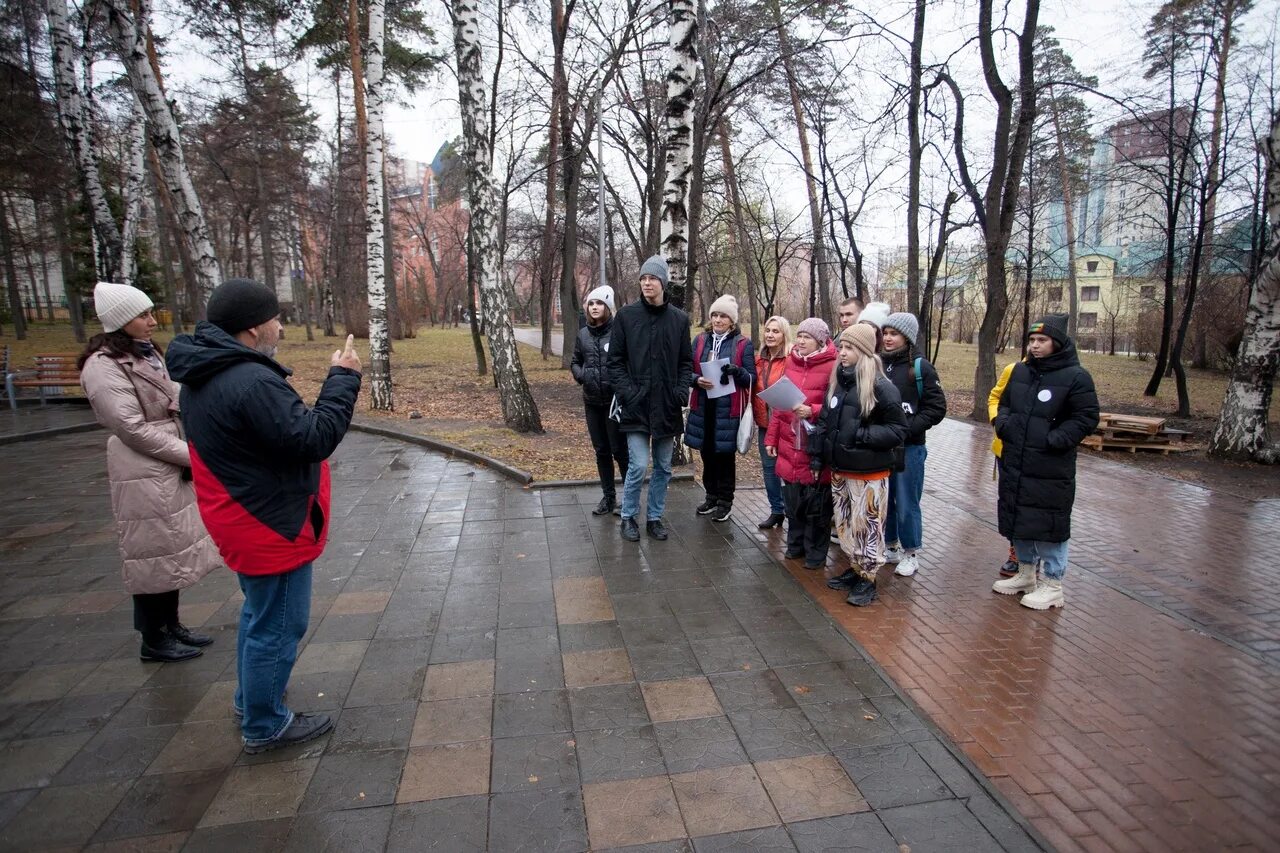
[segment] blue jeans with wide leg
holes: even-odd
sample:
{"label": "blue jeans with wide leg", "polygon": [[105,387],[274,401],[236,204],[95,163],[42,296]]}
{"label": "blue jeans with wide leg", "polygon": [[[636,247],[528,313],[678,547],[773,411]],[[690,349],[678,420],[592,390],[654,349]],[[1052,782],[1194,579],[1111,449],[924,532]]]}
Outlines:
{"label": "blue jeans with wide leg", "polygon": [[1050,542],[1034,540],[1013,539],[1012,543],[1020,563],[1039,564],[1045,578],[1053,580],[1062,580],[1066,571],[1069,552],[1069,540],[1058,542]]}
{"label": "blue jeans with wide leg", "polygon": [[890,478],[887,521],[886,526],[886,542],[890,544],[897,542],[904,551],[915,551],[922,546],[922,520],[921,503],[925,473],[925,463],[927,456],[927,447],[922,444],[905,446],[905,466],[903,471],[893,473]]}
{"label": "blue jeans with wide leg", "polygon": [[[785,502],[782,482],[776,472],[776,457],[769,456],[765,449],[765,438],[766,430],[757,429],[759,455],[761,460],[763,480],[771,514],[785,514]],[[751,416],[749,412],[743,416]]]}
{"label": "blue jeans with wide leg", "polygon": [[236,709],[243,713],[241,729],[245,745],[258,745],[277,739],[293,721],[293,713],[284,705],[283,696],[296,660],[298,645],[306,631],[309,619],[312,585],[312,564],[307,563],[291,571],[269,575],[237,575],[244,597],[237,641],[238,686],[234,700]]}
{"label": "blue jeans with wide leg", "polygon": [[653,469],[648,494],[646,521],[660,520],[664,513],[667,488],[672,475],[673,437],[653,438],[647,433],[629,431],[626,435],[628,454],[628,466],[624,484],[621,511],[621,518],[636,518],[639,511],[640,494],[652,447]]}

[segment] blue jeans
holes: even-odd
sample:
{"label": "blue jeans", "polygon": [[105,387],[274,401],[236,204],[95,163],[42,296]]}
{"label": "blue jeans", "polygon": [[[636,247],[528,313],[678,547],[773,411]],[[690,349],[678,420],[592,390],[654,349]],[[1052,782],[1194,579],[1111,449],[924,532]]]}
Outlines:
{"label": "blue jeans", "polygon": [[906,464],[903,471],[893,473],[890,478],[886,533],[886,543],[899,543],[904,551],[913,551],[922,546],[922,514],[920,505],[923,491],[927,450],[926,445],[908,445],[904,448]]}
{"label": "blue jeans", "polygon": [[[765,450],[765,436],[766,430],[757,429],[759,453],[762,467],[763,479],[771,513],[778,514],[785,514],[785,503],[783,495],[782,483],[776,472],[776,457],[770,457]],[[743,416],[751,416],[749,412]]]}
{"label": "blue jeans", "polygon": [[674,438],[652,438],[649,434],[641,432],[627,432],[626,436],[628,452],[628,465],[623,490],[621,517],[625,519],[634,519],[638,515],[640,494],[646,470],[648,466],[652,443],[653,470],[648,495],[646,518],[650,521],[662,518],[665,508],[665,499],[668,485],[672,475],[671,463],[674,445]]}
{"label": "blue jeans", "polygon": [[1059,580],[1063,579],[1067,566],[1069,541],[1051,542],[1034,540],[1014,539],[1012,542],[1019,562],[1034,564],[1042,561],[1042,571],[1045,578]]}
{"label": "blue jeans", "polygon": [[283,703],[283,695],[296,659],[298,645],[308,626],[312,585],[312,565],[308,563],[287,573],[269,575],[237,575],[245,599],[241,613],[237,643],[238,685],[234,700],[236,709],[243,712],[242,734],[245,744],[261,744],[278,738],[290,726],[294,715]]}

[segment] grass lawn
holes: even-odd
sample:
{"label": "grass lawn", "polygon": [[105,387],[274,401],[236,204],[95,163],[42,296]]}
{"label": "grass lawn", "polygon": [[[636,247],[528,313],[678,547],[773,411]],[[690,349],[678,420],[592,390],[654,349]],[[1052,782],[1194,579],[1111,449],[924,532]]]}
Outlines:
{"label": "grass lawn", "polygon": [[[520,345],[520,354],[547,432],[540,436],[520,436],[503,427],[499,400],[490,378],[477,376],[473,349],[467,329],[423,328],[416,338],[394,342],[393,365],[396,413],[371,413],[365,392],[357,406],[357,416],[392,422],[398,427],[429,435],[503,460],[534,475],[536,480],[595,479],[595,466],[582,418],[581,395],[569,372],[560,370],[558,359],[543,360],[535,348]],[[1125,357],[1084,354],[1084,363],[1094,375],[1104,410],[1146,414],[1168,414],[1176,404],[1173,380],[1165,380],[1159,398],[1141,396],[1152,364]],[[306,341],[302,327],[289,327],[277,358],[294,370],[293,383],[305,400],[313,400],[327,371],[331,353],[342,344],[342,337]],[[937,364],[953,415],[963,417],[970,413],[976,348],[969,345],[944,343]],[[1219,410],[1227,380],[1223,374],[1191,370],[1189,375],[1194,417],[1175,425],[1194,431],[1196,440],[1205,441]],[[0,343],[10,345],[15,365],[29,364],[34,353],[78,350],[68,325],[32,324],[26,341],[15,341],[10,325]],[[742,459],[739,474],[745,484],[758,480],[757,463],[750,454]],[[996,360],[999,366],[1017,356],[1012,350]],[[162,346],[172,337],[166,332],[155,337]],[[357,342],[363,358],[367,361],[367,342]],[[408,418],[416,410],[422,418]]]}

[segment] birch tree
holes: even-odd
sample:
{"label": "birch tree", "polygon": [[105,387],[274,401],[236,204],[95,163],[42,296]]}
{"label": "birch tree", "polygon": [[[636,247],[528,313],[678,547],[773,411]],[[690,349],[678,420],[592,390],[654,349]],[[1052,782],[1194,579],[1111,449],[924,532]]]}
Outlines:
{"label": "birch tree", "polygon": [[675,305],[683,307],[685,294],[689,232],[688,200],[692,166],[695,87],[698,70],[698,55],[697,51],[698,23],[695,5],[691,0],[670,0],[668,15],[668,50],[667,99],[665,122],[667,140],[666,155],[666,179],[663,192],[660,235],[661,248],[669,267],[668,296]]}
{"label": "birch tree", "polygon": [[138,35],[150,28],[145,17],[136,22],[125,0],[103,0],[110,35],[127,72],[132,90],[146,111],[149,139],[157,156],[178,222],[191,250],[195,273],[201,293],[205,298],[221,280],[220,267],[200,201],[193,184],[181,145],[180,131],[147,53],[146,41]]}
{"label": "birch tree", "polygon": [[125,166],[125,179],[123,188],[124,206],[124,216],[121,228],[120,273],[119,281],[134,285],[137,272],[136,255],[136,245],[139,228],[143,213],[143,203],[146,192],[146,116],[137,97],[131,97],[131,117],[128,129],[129,146]]}
{"label": "birch tree", "polygon": [[1269,416],[1274,384],[1280,362],[1280,114],[1276,114],[1268,137],[1258,141],[1267,163],[1266,180],[1267,213],[1270,225],[1268,242],[1252,288],[1241,345],[1216,428],[1210,443],[1210,454],[1214,456],[1241,458],[1271,464],[1280,463],[1280,449],[1270,443]]}
{"label": "birch tree", "polygon": [[91,215],[95,262],[99,280],[118,281],[121,271],[121,234],[109,205],[98,167],[90,130],[90,118],[78,75],[82,50],[71,34],[67,0],[48,0],[47,14],[52,52],[52,68],[60,123],[75,164],[78,181]]}
{"label": "birch tree", "polygon": [[507,426],[518,432],[542,432],[540,416],[522,367],[511,323],[507,290],[500,279],[498,237],[498,203],[491,173],[491,139],[489,131],[489,101],[481,54],[479,0],[451,0],[460,109],[463,125],[472,248],[470,259],[480,291],[480,306],[489,343],[494,378]]}
{"label": "birch tree", "polygon": [[374,410],[391,411],[394,407],[390,358],[390,344],[387,318],[386,267],[384,260],[385,230],[384,203],[383,52],[385,28],[385,0],[372,0],[369,7],[369,24],[366,75],[367,136],[365,165],[366,173],[366,250],[370,353],[370,405]]}

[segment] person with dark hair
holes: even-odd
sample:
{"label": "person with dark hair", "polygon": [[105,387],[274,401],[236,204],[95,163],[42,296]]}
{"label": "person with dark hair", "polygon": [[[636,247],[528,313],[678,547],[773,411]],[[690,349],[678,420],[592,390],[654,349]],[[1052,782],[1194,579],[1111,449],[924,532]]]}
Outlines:
{"label": "person with dark hair", "polygon": [[153,303],[144,292],[128,285],[100,281],[94,291],[94,306],[104,331],[92,337],[77,360],[81,383],[98,421],[111,433],[107,441],[107,466],[121,557],[124,587],[133,597],[134,625],[142,637],[140,656],[143,661],[174,662],[197,657],[214,639],[183,626],[179,618],[179,591],[195,583],[221,562],[217,549],[203,525],[190,479],[191,459],[178,421],[179,388],[169,377],[160,351],[151,338],[158,324],[152,313]]}
{"label": "person with dark hair", "polygon": [[585,415],[588,434],[594,450],[602,497],[592,514],[598,516],[620,513],[616,497],[614,461],[624,478],[628,464],[628,451],[617,421],[608,417],[614,395],[608,375],[606,362],[614,313],[614,291],[607,284],[588,292],[585,303],[586,323],[577,334],[571,368],[575,380],[582,388]]}
{"label": "person with dark hair", "polygon": [[1063,579],[1067,566],[1071,516],[1075,497],[1076,447],[1099,426],[1099,405],[1092,377],[1080,363],[1073,340],[1067,334],[1067,315],[1050,315],[1028,327],[1026,362],[1015,363],[993,424],[1004,446],[999,461],[998,516],[1000,533],[1012,541],[1018,558],[1018,574],[994,583],[994,592],[1009,595],[1024,594],[1020,604],[1035,610],[1064,607]]}
{"label": "person with dark hair", "polygon": [[330,522],[330,475],[327,461],[348,430],[361,382],[361,362],[349,335],[344,349],[336,352],[314,408],[308,408],[287,380],[292,372],[274,360],[283,332],[275,290],[253,280],[231,279],[214,288],[207,305],[207,321],[198,323],[193,334],[176,337],[166,356],[172,376],[183,385],[180,401],[202,517],[244,594],[237,643],[237,688],[234,699],[245,751],[251,754],[312,740],[333,727],[329,715],[293,713],[284,703],[285,692],[310,615],[312,563],[324,551]]}

